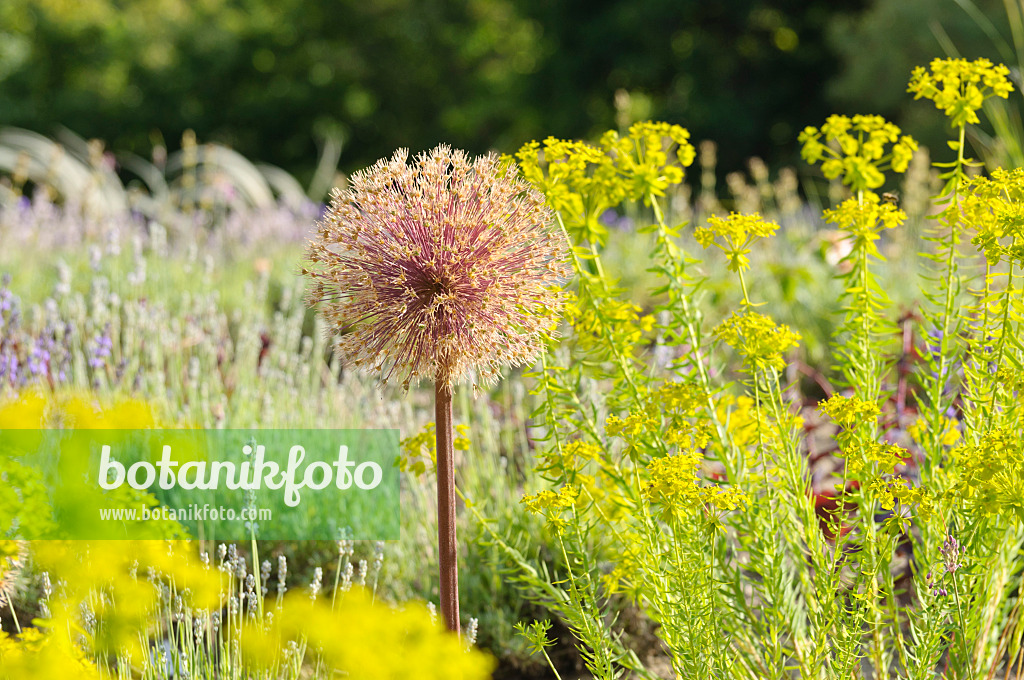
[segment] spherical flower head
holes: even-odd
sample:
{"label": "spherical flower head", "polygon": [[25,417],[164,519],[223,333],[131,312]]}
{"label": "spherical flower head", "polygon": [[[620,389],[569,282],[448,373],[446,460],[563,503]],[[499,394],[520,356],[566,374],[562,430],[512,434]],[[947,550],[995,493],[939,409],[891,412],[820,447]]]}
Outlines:
{"label": "spherical flower head", "polygon": [[833,115],[828,117],[820,129],[809,125],[800,133],[798,140],[802,145],[801,155],[811,165],[823,160],[822,171],[827,179],[842,178],[842,182],[856,192],[880,187],[884,182],[883,170],[890,169],[901,174],[906,171],[913,153],[918,147],[917,142],[909,136],[901,135],[897,126],[876,115],[856,115],[852,117]]}
{"label": "spherical flower head", "polygon": [[322,303],[321,311],[337,341],[336,346],[344,362],[380,374],[382,384],[398,378],[407,389],[411,381],[427,378],[450,387],[474,372],[486,384],[497,380],[501,367],[527,365],[540,353],[545,337],[554,334],[563,298],[559,285],[569,276],[566,239],[554,226],[543,196],[518,176],[516,166],[489,155],[470,160],[465,153],[443,145],[408,162],[405,149],[352,176],[348,189],[333,192],[331,205],[308,248],[306,273],[315,283],[308,297],[309,304]]}
{"label": "spherical flower head", "polygon": [[949,118],[954,129],[965,125],[979,123],[977,112],[988,98],[996,96],[1006,99],[1013,88],[1008,78],[1010,70],[1003,64],[994,65],[990,60],[982,58],[971,62],[961,59],[934,59],[928,69],[919,66],[913,71],[907,91],[915,94],[915,99],[924,98],[932,100],[937,108]]}

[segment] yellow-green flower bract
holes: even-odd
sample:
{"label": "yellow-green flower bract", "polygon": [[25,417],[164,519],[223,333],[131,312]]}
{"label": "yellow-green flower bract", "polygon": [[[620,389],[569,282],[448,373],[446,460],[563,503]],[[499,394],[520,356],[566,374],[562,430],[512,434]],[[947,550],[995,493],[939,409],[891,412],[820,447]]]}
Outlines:
{"label": "yellow-green flower bract", "polygon": [[981,176],[971,179],[967,185],[968,192],[960,204],[964,223],[976,232],[971,241],[984,255],[991,266],[1003,261],[1018,266],[1024,266],[1024,169],[1019,168],[1012,170],[996,169],[990,178]]}
{"label": "yellow-green flower bract", "polygon": [[[705,249],[714,244],[726,254],[729,270],[736,272],[749,268],[749,260],[747,256],[750,252],[750,246],[756,240],[772,236],[780,228],[776,223],[765,220],[757,213],[746,215],[733,212],[728,217],[708,216],[707,225],[695,230],[694,236],[698,243]],[[721,238],[724,244],[717,242],[716,237]]]}
{"label": "yellow-green flower bract", "polygon": [[406,149],[352,176],[348,189],[334,192],[332,203],[307,251],[309,267],[302,271],[316,283],[307,300],[320,306],[344,362],[380,374],[382,383],[397,377],[407,389],[411,380],[432,379],[450,386],[473,372],[485,383],[495,382],[502,366],[529,364],[540,351],[545,336],[554,332],[564,295],[557,289],[567,274],[568,245],[562,232],[552,227],[552,216],[542,195],[519,177],[516,166],[490,155],[470,160],[464,152],[442,145],[408,163]]}
{"label": "yellow-green flower bract", "polygon": [[550,207],[560,215],[574,243],[588,242],[603,246],[609,232],[599,219],[605,211],[619,206],[625,201],[643,201],[649,205],[653,197],[665,196],[666,189],[683,181],[684,171],[694,160],[695,151],[689,140],[689,131],[677,125],[649,121],[634,123],[623,136],[612,129],[603,134],[596,145],[584,142],[546,138],[542,144],[536,141],[525,144],[514,156],[522,168],[523,176],[543,193]]}
{"label": "yellow-green flower bract", "polygon": [[764,370],[770,367],[781,371],[785,366],[784,353],[800,344],[801,336],[785,325],[776,325],[769,317],[749,311],[743,314],[735,312],[717,326],[714,330],[714,335],[739,352],[755,370]]}
{"label": "yellow-green flower bract", "polygon": [[900,128],[876,115],[856,115],[851,118],[843,115],[830,115],[820,129],[809,125],[800,133],[798,140],[802,145],[801,155],[810,165],[822,161],[822,172],[829,180],[842,177],[842,182],[856,192],[881,187],[885,180],[883,171],[890,168],[897,173],[904,173],[918,144],[913,138],[900,134]]}
{"label": "yellow-green flower bract", "polygon": [[847,230],[856,238],[871,241],[878,240],[880,231],[899,227],[906,219],[906,213],[890,203],[883,202],[878,195],[870,191],[865,191],[861,200],[851,198],[844,201],[835,209],[826,209],[823,214],[824,220]]}
{"label": "yellow-green flower bract", "polygon": [[915,95],[915,99],[922,98],[930,99],[951,121],[952,126],[956,128],[980,122],[977,113],[986,99],[996,96],[1006,99],[1013,88],[1008,78],[1010,70],[1003,64],[994,65],[990,60],[982,58],[972,62],[961,59],[934,59],[927,69],[921,66],[914,69],[907,90]]}

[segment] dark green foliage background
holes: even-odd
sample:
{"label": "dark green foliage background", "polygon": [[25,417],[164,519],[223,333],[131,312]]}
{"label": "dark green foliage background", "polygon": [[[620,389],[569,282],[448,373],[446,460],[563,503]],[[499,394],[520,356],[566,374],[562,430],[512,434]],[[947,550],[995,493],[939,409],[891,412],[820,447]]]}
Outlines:
{"label": "dark green foliage background", "polygon": [[[105,139],[111,148],[148,155],[156,144],[177,148],[183,130],[195,129],[200,141],[225,141],[250,158],[277,164],[308,180],[324,137],[340,136],[346,141],[340,165],[350,171],[405,145],[419,151],[443,140],[477,153],[493,148],[508,152],[533,137],[585,137],[617,125],[615,91],[630,91],[632,116],[677,122],[691,129],[695,138],[719,141],[720,166],[737,170],[754,154],[775,164],[796,162],[796,135],[804,125],[818,123],[830,112],[879,112],[901,121],[908,107],[905,85],[910,66],[944,55],[932,31],[940,23],[967,56],[1000,56],[954,0],[795,0],[707,2],[692,0],[374,0],[4,0],[0,5],[0,125],[15,125],[50,134],[61,124],[84,136]],[[979,6],[996,21],[1005,22],[1001,0],[984,0]]]}

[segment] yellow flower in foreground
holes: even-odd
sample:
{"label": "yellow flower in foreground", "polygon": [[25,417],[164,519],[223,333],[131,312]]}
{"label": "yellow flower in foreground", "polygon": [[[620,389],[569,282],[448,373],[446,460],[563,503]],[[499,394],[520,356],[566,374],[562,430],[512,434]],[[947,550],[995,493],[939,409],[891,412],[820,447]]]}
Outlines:
{"label": "yellow flower in foreground", "polygon": [[1002,260],[1020,267],[1024,264],[1024,167],[1011,170],[996,169],[990,177],[979,176],[971,179],[967,185],[968,192],[961,201],[961,209],[963,213],[963,222],[977,233],[970,241],[985,255],[989,264],[993,266]]}
{"label": "yellow flower in foreground", "polygon": [[653,504],[661,507],[661,513],[664,518],[682,519],[698,506],[708,511],[730,511],[749,502],[746,494],[736,487],[724,488],[714,484],[701,485],[698,471],[701,465],[701,453],[691,450],[682,453],[653,459],[647,466],[649,480],[644,488],[644,496]]}
{"label": "yellow flower in foreground", "polygon": [[559,532],[566,524],[566,520],[562,517],[563,511],[571,509],[575,506],[580,493],[580,488],[568,483],[557,491],[543,490],[534,494],[524,496],[520,501],[531,512],[545,516],[550,527]]}
{"label": "yellow flower in foreground", "polygon": [[[277,664],[289,641],[304,641],[307,654],[317,656],[324,665],[351,680],[393,680],[398,678],[482,680],[489,677],[495,666],[493,658],[475,648],[467,651],[459,637],[447,631],[433,621],[426,608],[416,603],[406,603],[399,609],[375,602],[359,587],[347,592],[333,609],[327,603],[311,601],[305,593],[286,597],[280,611],[276,611],[272,627],[264,631],[251,628],[243,631],[241,648],[248,656],[248,665],[256,671],[265,664]],[[310,658],[307,662],[315,665],[317,658]],[[263,653],[269,647],[271,654]]]}

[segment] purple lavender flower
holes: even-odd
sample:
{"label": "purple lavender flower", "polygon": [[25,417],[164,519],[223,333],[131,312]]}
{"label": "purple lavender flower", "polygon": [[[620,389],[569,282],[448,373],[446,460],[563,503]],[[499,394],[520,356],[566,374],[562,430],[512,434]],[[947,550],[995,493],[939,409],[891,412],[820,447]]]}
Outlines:
{"label": "purple lavender flower", "polygon": [[[8,312],[12,310],[14,303],[14,298],[9,288],[11,280],[10,274],[5,273],[0,281],[0,313],[4,312]],[[2,314],[0,314],[0,323],[2,323]]]}
{"label": "purple lavender flower", "polygon": [[110,357],[112,352],[112,340],[109,334],[109,326],[103,333],[96,336],[93,339],[91,352],[88,363],[91,368],[98,369],[106,365],[106,359]]}
{"label": "purple lavender flower", "polygon": [[49,364],[51,355],[44,341],[33,338],[31,349],[29,353],[28,362],[29,371],[32,375],[36,375],[46,378],[49,374]]}
{"label": "purple lavender flower", "polygon": [[611,229],[623,231],[628,231],[633,229],[635,225],[634,221],[626,215],[622,215],[617,211],[613,209],[608,209],[603,212],[599,218],[599,222]]}
{"label": "purple lavender flower", "polygon": [[6,380],[9,384],[16,386],[19,384],[19,362],[16,354],[9,348],[5,348],[0,354],[0,381]]}
{"label": "purple lavender flower", "polygon": [[943,557],[945,570],[947,574],[953,574],[958,570],[964,566],[962,559],[966,553],[966,546],[960,545],[954,536],[948,535],[940,549],[940,553]]}

